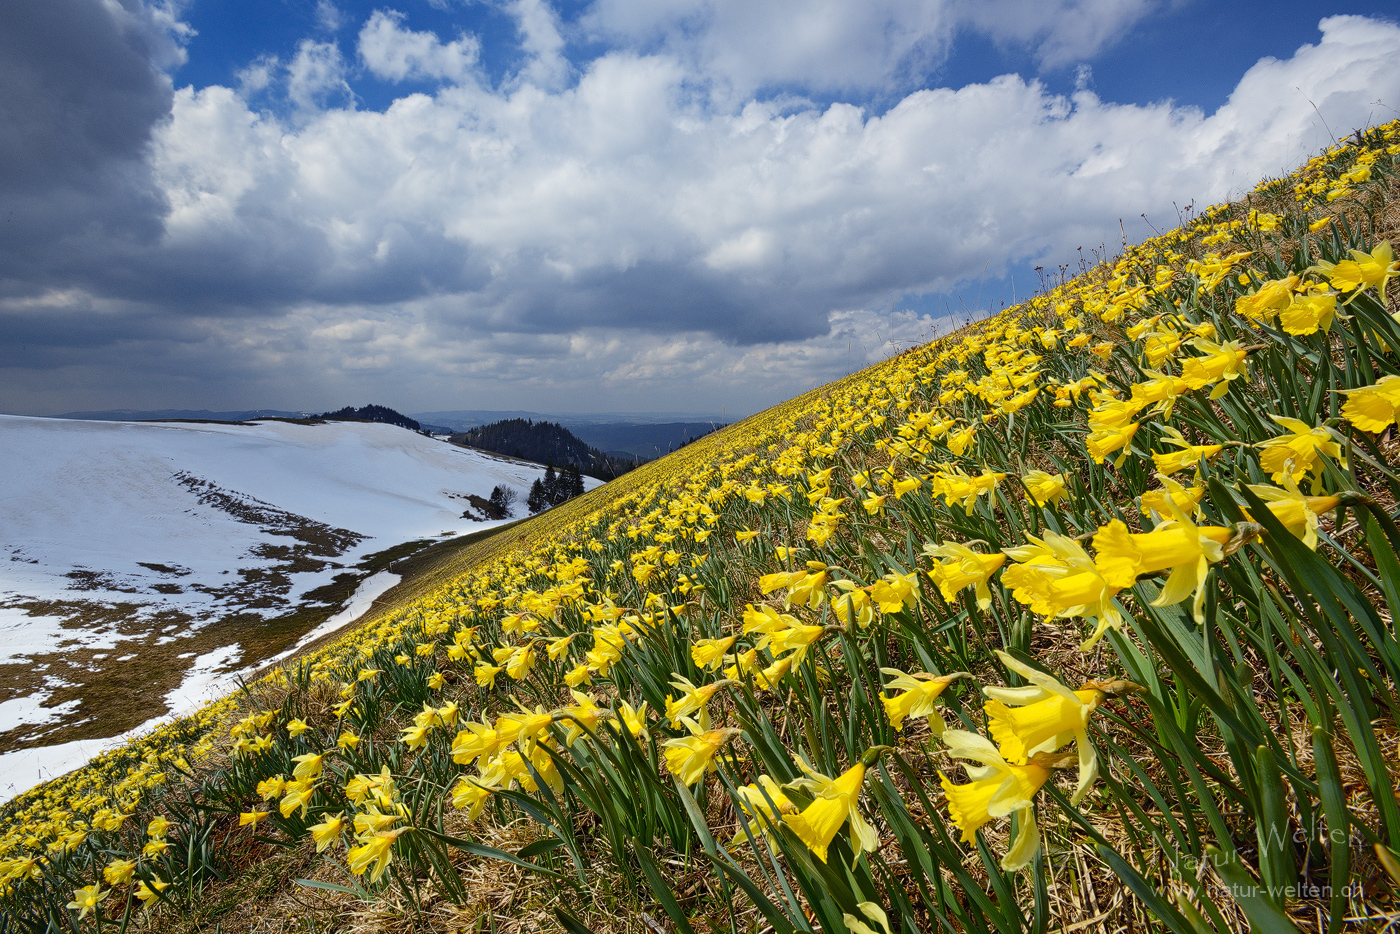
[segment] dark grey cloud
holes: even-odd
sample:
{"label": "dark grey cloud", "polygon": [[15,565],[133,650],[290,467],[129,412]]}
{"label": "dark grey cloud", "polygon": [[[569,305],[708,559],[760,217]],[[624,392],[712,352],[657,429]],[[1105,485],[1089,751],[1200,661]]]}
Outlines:
{"label": "dark grey cloud", "polygon": [[152,132],[171,112],[172,84],[162,69],[178,55],[178,45],[141,0],[127,0],[121,5],[92,0],[0,0],[0,278],[30,289],[68,276],[62,258],[75,253],[102,260],[118,244],[150,245],[160,235],[166,204],[147,161]]}

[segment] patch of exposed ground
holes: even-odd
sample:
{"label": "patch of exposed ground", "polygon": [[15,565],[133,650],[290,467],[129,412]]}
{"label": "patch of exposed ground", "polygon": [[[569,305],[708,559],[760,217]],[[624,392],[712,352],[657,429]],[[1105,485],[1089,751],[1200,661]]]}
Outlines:
{"label": "patch of exposed ground", "polygon": [[[227,583],[214,586],[186,581],[192,570],[172,563],[137,562],[160,579],[155,582],[81,567],[68,573],[69,589],[84,594],[70,599],[40,599],[16,594],[0,602],[0,607],[55,622],[63,632],[55,649],[0,664],[0,702],[43,694],[40,709],[57,713],[45,723],[0,724],[0,753],[73,740],[103,738],[123,733],[167,712],[167,696],[180,686],[200,656],[237,644],[240,653],[230,662],[241,670],[289,650],[307,633],[338,612],[365,578],[433,544],[431,540],[410,541],[367,555],[351,568],[333,560],[367,539],[362,535],[294,514],[182,472],[175,478],[202,503],[283,540],[262,542],[248,551],[253,565],[232,570]],[[157,602],[160,596],[200,592],[211,598],[209,612],[193,612]],[[337,570],[331,581],[293,598],[297,575]]]}

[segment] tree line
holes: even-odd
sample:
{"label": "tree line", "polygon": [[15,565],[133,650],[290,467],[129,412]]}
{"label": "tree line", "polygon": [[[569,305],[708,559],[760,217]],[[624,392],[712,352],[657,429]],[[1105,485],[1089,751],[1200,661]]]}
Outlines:
{"label": "tree line", "polygon": [[560,471],[572,466],[578,474],[586,474],[606,482],[635,468],[641,460],[610,455],[590,446],[559,424],[545,421],[536,422],[530,419],[514,418],[499,421],[452,435],[450,440],[454,443],[549,465],[557,465]]}
{"label": "tree line", "polygon": [[542,479],[535,479],[525,503],[532,515],[586,492],[582,475],[577,467],[572,464],[566,464],[562,470],[556,472],[553,463],[547,465],[546,473]]}

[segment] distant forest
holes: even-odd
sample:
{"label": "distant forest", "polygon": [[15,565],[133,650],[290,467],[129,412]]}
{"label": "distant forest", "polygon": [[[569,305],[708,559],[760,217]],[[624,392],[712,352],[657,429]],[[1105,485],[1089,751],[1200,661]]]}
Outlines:
{"label": "distant forest", "polygon": [[396,425],[415,431],[423,430],[419,422],[388,407],[371,404],[359,408],[348,406],[332,412],[323,413],[313,417],[322,419],[363,421]]}
{"label": "distant forest", "polygon": [[604,481],[611,480],[635,468],[643,460],[610,455],[588,445],[558,423],[516,418],[499,421],[450,436],[453,443],[540,463],[564,467],[572,466],[580,472]]}

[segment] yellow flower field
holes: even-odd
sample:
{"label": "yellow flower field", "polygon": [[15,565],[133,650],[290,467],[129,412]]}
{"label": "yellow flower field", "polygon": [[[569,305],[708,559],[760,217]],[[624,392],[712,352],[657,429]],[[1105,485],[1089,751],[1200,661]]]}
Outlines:
{"label": "yellow flower field", "polygon": [[[627,898],[615,911],[664,918],[675,931],[994,932],[1150,928],[1175,932],[1380,930],[1400,917],[1400,639],[1400,533],[1396,526],[1400,343],[1394,250],[1400,121],[1338,144],[1303,167],[997,315],[720,431],[511,531],[517,546],[239,693],[6,805],[0,846],[1,932],[208,924],[207,902],[254,853],[301,846],[326,871],[307,885],[433,928],[433,905],[449,905],[458,930],[486,916],[465,868],[492,861],[524,872],[563,931],[588,931],[600,874]],[[511,852],[492,845],[495,829],[523,820],[535,841]]]}

